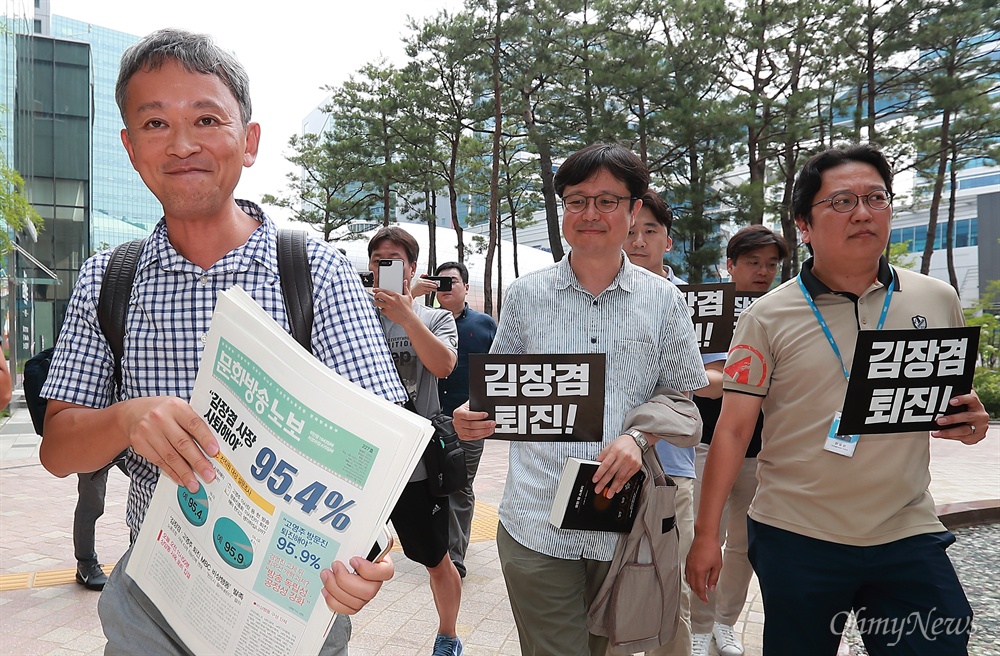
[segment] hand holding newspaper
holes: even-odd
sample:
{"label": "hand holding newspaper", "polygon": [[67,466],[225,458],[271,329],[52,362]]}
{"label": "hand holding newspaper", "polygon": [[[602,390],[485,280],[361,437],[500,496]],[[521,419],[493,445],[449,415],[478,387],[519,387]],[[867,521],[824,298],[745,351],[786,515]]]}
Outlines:
{"label": "hand holding newspaper", "polygon": [[125,571],[157,607],[190,652],[247,655],[317,654],[334,619],[322,598],[320,572],[335,560],[348,561],[353,555],[365,555],[381,530],[433,432],[430,423],[339,376],[299,346],[248,294],[236,287],[220,294],[190,403],[216,434],[221,449],[213,464],[217,477],[193,494],[161,476]]}

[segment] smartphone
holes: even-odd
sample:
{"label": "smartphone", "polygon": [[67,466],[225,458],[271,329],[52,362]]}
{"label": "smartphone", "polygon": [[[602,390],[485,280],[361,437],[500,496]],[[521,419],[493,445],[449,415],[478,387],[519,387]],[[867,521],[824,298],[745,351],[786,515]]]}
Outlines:
{"label": "smartphone", "polygon": [[403,294],[403,278],[404,264],[402,259],[380,259],[378,264],[379,268],[378,285],[379,288],[394,292],[399,294]]}
{"label": "smartphone", "polygon": [[374,273],[370,271],[364,271],[359,273],[361,279],[364,287],[369,288],[374,288]]}
{"label": "smartphone", "polygon": [[433,280],[438,282],[438,292],[450,292],[452,288],[453,281],[451,277],[439,276],[426,276],[426,279]]}
{"label": "smartphone", "polygon": [[365,559],[371,562],[380,562],[392,548],[394,543],[393,538],[387,527],[383,526],[381,534],[377,538]]}

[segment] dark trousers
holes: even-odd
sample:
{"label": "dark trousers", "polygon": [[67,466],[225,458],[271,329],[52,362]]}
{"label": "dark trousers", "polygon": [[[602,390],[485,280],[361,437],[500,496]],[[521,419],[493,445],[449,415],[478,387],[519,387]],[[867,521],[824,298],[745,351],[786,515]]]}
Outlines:
{"label": "dark trousers", "polygon": [[474,513],[475,497],[473,486],[483,452],[484,440],[460,442],[464,452],[468,474],[468,483],[466,487],[450,495],[449,499],[451,511],[450,516],[450,539],[449,550],[451,558],[462,577],[466,575],[465,559],[471,536],[471,525]]}
{"label": "dark trousers", "polygon": [[73,533],[75,554],[76,559],[80,565],[94,565],[99,563],[96,551],[95,537],[96,521],[104,514],[106,489],[108,477],[106,470],[102,475],[92,478],[92,473],[78,473],[78,499],[74,515]]}
{"label": "dark trousers", "polygon": [[923,534],[876,546],[860,547],[839,544],[811,538],[763,524],[748,518],[749,558],[758,577],[764,605],[764,656],[835,655],[850,611],[854,610],[862,637],[869,656],[960,656],[966,654],[973,613],[945,549],[956,540],[950,532]]}

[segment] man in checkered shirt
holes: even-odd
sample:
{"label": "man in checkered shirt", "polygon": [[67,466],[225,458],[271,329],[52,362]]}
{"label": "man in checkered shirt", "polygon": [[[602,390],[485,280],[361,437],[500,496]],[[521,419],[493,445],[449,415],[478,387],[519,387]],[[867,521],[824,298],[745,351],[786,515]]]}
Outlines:
{"label": "man in checkered shirt", "polygon": [[[255,162],[261,127],[252,121],[247,74],[238,61],[206,37],[177,30],[160,30],[142,40],[124,53],[115,95],[125,123],[121,138],[135,169],[161,203],[164,213],[140,254],[126,320],[121,390],[114,390],[112,354],[97,321],[98,296],[109,253],[98,254],[84,264],[70,302],[42,397],[49,399],[40,456],[44,466],[56,476],[99,470],[125,449],[131,482],[126,517],[134,541],[160,474],[193,492],[215,476],[209,460],[220,448],[209,428],[188,404],[218,293],[239,284],[287,329],[277,269],[276,227],[255,204],[233,198],[243,168]],[[371,303],[350,261],[322,242],[309,241],[308,255],[313,281],[314,321],[310,340],[315,355],[339,373],[392,402],[406,400]],[[131,549],[121,558],[100,598],[99,612],[108,643],[105,654],[177,654],[188,653],[157,611],[124,571]],[[322,572],[326,604],[338,615],[322,654],[346,654],[351,625],[347,617],[364,606],[393,574],[392,561],[373,563],[353,558],[354,575],[341,562]]]}

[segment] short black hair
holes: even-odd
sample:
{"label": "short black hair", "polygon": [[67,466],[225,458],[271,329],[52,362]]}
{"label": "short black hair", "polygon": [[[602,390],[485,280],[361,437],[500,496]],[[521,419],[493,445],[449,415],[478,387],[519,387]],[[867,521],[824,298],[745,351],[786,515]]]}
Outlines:
{"label": "short black hair", "polygon": [[565,187],[582,183],[600,170],[606,170],[614,177],[622,181],[628,187],[631,199],[640,199],[649,187],[649,172],[647,167],[638,156],[628,149],[618,144],[595,143],[570,155],[557,170],[554,179],[555,190],[561,199]]}
{"label": "short black hair", "polygon": [[252,109],[247,71],[231,53],[216,45],[210,36],[173,28],[166,28],[151,33],[127,49],[122,56],[115,91],[115,98],[124,122],[129,80],[138,72],[157,70],[170,61],[175,61],[189,72],[216,76],[228,87],[239,105],[242,124],[245,128],[251,120]]}
{"label": "short black hair", "polygon": [[650,188],[649,190],[641,196],[642,204],[642,209],[648,209],[655,219],[659,223],[665,227],[667,235],[670,236],[673,218],[673,212],[660,195]]}
{"label": "short black hair", "polygon": [[449,261],[437,266],[435,270],[435,275],[439,277],[443,270],[452,269],[457,269],[464,284],[469,284],[469,273],[467,267],[462,263],[455,261]]}
{"label": "short black hair", "polygon": [[370,259],[373,253],[383,241],[387,240],[401,247],[405,252],[410,264],[416,263],[419,255],[419,245],[415,238],[407,231],[397,226],[388,226],[380,229],[370,240],[368,246],[368,255]]}
{"label": "short black hair", "polygon": [[777,247],[779,259],[784,261],[789,255],[790,251],[787,243],[782,235],[762,225],[751,225],[743,228],[732,236],[727,244],[726,257],[735,263],[741,255],[773,244]]}
{"label": "short black hair", "polygon": [[885,184],[887,191],[892,194],[893,173],[885,155],[872,143],[860,143],[827,149],[813,156],[803,165],[795,179],[792,195],[792,212],[795,219],[801,218],[808,226],[812,223],[811,211],[815,197],[822,185],[822,175],[824,171],[851,162],[867,163],[877,169]]}

